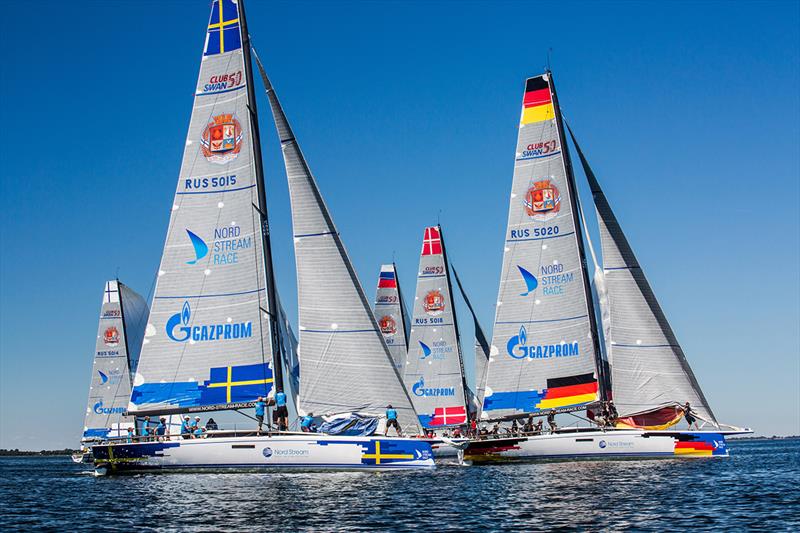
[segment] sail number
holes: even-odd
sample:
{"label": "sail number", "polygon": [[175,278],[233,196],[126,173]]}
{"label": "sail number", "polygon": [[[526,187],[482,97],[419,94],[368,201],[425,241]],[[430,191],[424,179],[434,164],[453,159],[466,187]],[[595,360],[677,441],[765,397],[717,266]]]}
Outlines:
{"label": "sail number", "polygon": [[414,323],[419,325],[432,324],[442,324],[443,322],[443,318],[429,318],[425,317],[427,318],[416,318],[414,319]]}
{"label": "sail number", "polygon": [[532,238],[555,236],[559,234],[560,230],[558,226],[551,226],[539,228],[526,228],[518,230],[511,230],[510,233],[511,239],[520,239],[534,237]]}

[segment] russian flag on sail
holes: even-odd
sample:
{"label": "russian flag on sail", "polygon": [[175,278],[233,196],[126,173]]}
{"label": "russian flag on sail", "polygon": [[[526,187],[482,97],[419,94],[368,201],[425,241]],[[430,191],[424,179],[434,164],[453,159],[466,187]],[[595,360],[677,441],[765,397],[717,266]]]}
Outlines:
{"label": "russian flag on sail", "polygon": [[425,229],[422,252],[422,256],[429,255],[435,255],[442,254],[442,248],[439,227],[426,227]]}
{"label": "russian flag on sail", "polygon": [[380,272],[379,279],[378,288],[397,288],[397,284],[395,271],[391,265],[383,265]]}
{"label": "russian flag on sail", "polygon": [[527,79],[523,105],[523,110],[521,123],[524,125],[553,119],[555,115],[548,80],[543,76]]}

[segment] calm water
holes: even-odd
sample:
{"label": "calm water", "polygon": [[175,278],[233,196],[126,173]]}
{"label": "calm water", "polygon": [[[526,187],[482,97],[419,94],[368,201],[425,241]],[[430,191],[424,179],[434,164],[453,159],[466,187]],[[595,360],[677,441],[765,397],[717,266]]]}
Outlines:
{"label": "calm water", "polygon": [[731,459],[550,463],[478,467],[440,466],[436,471],[384,473],[179,474],[97,478],[86,475],[86,466],[73,464],[68,457],[0,459],[0,523],[5,530],[30,528],[113,530],[153,529],[174,530],[273,530],[277,531],[384,530],[538,530],[552,528],[682,530],[690,528],[800,530],[800,440],[731,442]]}

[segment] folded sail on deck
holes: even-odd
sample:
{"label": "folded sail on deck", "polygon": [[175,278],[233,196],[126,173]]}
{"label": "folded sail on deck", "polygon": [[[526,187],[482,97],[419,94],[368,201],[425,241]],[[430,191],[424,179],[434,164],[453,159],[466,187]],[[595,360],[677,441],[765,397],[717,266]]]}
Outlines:
{"label": "folded sail on deck", "polygon": [[458,335],[444,242],[439,225],[425,228],[412,315],[409,345],[404,373],[404,383],[409,392],[422,424],[426,428],[460,425],[467,423],[468,409],[467,392],[464,385],[463,364]]}
{"label": "folded sail on deck", "polygon": [[134,381],[130,410],[139,413],[166,413],[242,406],[273,391],[273,376],[268,297],[266,291],[261,208],[255,171],[253,130],[248,106],[247,65],[244,60],[239,6],[231,0],[213,0],[184,154],[173,204],[141,360]]}
{"label": "folded sail on deck", "polygon": [[381,265],[374,307],[374,316],[383,335],[396,368],[401,374],[406,358],[407,342],[406,314],[400,290],[395,263]]}
{"label": "folded sail on deck", "polygon": [[575,409],[598,399],[598,383],[596,371],[597,348],[592,329],[593,311],[587,293],[579,240],[580,234],[575,203],[565,161],[564,144],[558,125],[559,117],[549,74],[527,79],[517,146],[502,269],[483,410],[484,416],[489,418],[542,411]]}
{"label": "folded sail on deck", "polygon": [[398,374],[364,292],[312,174],[300,149],[276,95],[262,67],[259,63],[283,152],[291,200],[298,287],[299,333],[299,353],[302,381],[300,403],[303,411],[318,414],[363,411],[382,413],[390,403],[397,410],[400,423],[404,428],[418,428],[415,411]]}
{"label": "folded sail on deck", "polygon": [[[716,423],[715,418],[686,358],[607,199],[573,135],[574,141],[592,192],[597,212],[603,260],[603,267],[608,303],[607,344],[614,404],[621,418],[660,409],[661,419],[650,413],[649,418],[651,423],[641,422],[652,427],[678,422],[679,414],[665,406],[690,402],[692,409],[704,419]],[[633,418],[627,422],[635,426]]]}
{"label": "folded sail on deck", "polygon": [[83,440],[101,439],[127,436],[127,427],[133,427],[133,417],[122,415],[126,410],[131,391],[131,375],[135,370],[138,361],[148,313],[147,304],[141,296],[117,280],[106,281],[102,301],[90,388],[84,423]]}

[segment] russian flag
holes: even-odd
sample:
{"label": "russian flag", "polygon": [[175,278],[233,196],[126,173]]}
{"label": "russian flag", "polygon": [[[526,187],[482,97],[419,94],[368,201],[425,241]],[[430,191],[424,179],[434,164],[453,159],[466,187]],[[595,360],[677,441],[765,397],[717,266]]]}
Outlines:
{"label": "russian flag", "polygon": [[396,277],[394,270],[390,265],[389,269],[384,269],[387,267],[382,267],[379,278],[378,288],[397,288],[397,284]]}

